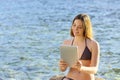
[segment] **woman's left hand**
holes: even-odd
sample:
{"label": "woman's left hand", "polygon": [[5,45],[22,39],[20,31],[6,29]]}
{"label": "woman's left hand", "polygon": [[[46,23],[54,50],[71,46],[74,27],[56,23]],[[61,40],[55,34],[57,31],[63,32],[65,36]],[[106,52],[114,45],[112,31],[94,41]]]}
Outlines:
{"label": "woman's left hand", "polygon": [[82,63],[83,62],[79,61],[73,66],[71,67],[74,68],[78,70],[79,71],[81,71]]}

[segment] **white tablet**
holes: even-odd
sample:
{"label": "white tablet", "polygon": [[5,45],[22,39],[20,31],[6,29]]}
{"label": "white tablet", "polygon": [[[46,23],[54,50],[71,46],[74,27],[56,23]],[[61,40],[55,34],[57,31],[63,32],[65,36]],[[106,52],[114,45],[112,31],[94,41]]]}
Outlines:
{"label": "white tablet", "polygon": [[60,55],[62,60],[63,60],[71,67],[78,61],[78,57],[77,50],[77,46],[73,46],[63,45],[61,46],[60,47]]}

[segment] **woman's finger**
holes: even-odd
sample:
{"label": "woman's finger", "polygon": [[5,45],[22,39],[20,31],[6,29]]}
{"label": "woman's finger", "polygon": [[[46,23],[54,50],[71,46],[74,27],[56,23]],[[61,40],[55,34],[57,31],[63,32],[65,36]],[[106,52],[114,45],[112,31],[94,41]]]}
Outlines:
{"label": "woman's finger", "polygon": [[59,65],[62,66],[67,66],[67,63],[62,60],[60,60]]}
{"label": "woman's finger", "polygon": [[80,61],[78,61],[81,66],[82,64],[82,62]]}

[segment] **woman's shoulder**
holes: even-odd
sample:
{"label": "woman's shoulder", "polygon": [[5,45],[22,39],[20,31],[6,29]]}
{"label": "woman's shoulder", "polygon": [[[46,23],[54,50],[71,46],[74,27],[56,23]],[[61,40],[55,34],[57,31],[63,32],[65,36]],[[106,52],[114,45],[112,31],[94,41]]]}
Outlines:
{"label": "woman's shoulder", "polygon": [[97,44],[99,42],[97,40],[93,39],[86,38],[89,39],[87,40],[94,44]]}
{"label": "woman's shoulder", "polygon": [[66,39],[63,41],[63,45],[70,45],[71,44],[73,39]]}
{"label": "woman's shoulder", "polygon": [[89,44],[92,46],[99,46],[99,44],[97,40],[93,39],[88,39]]}

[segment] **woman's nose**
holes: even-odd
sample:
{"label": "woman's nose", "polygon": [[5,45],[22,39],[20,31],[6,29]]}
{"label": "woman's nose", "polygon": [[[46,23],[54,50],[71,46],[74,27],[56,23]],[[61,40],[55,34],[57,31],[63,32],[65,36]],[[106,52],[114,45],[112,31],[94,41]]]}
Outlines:
{"label": "woman's nose", "polygon": [[78,27],[75,27],[75,30],[78,30]]}

